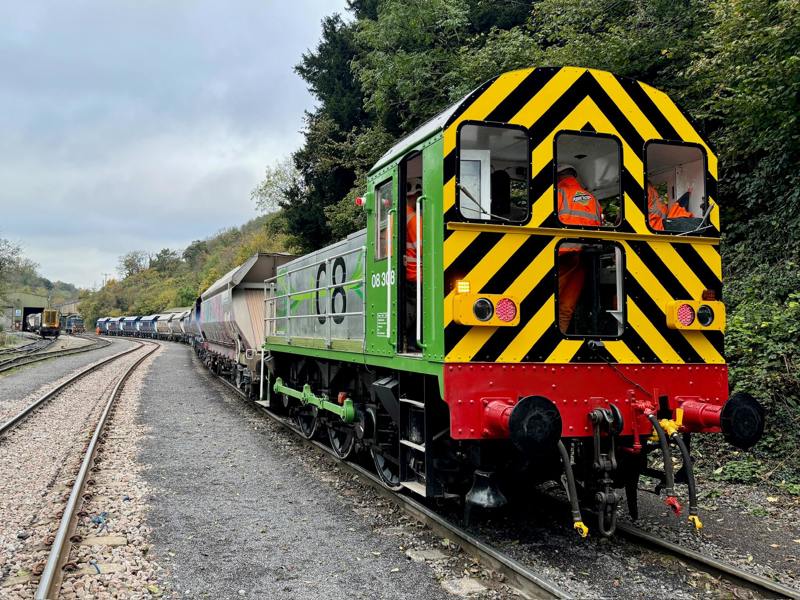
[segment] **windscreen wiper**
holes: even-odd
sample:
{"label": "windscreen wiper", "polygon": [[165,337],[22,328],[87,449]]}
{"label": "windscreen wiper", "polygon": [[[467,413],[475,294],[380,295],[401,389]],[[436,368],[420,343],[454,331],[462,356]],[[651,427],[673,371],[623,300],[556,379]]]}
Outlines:
{"label": "windscreen wiper", "polygon": [[677,236],[684,236],[693,234],[712,227],[711,223],[704,225],[709,218],[714,205],[708,202],[708,206],[703,216],[699,225],[694,229],[689,231],[678,233]]}
{"label": "windscreen wiper", "polygon": [[492,218],[510,223],[515,222],[508,218],[493,214],[485,210],[478,201],[463,184],[460,183],[456,186],[470,199],[471,199],[481,213],[486,215]]}

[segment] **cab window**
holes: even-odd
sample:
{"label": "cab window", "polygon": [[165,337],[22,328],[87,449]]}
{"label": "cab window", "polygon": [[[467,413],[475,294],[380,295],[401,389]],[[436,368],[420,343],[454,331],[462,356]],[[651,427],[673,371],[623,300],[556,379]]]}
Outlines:
{"label": "cab window", "polygon": [[524,128],[494,125],[465,123],[459,128],[459,165],[457,183],[460,215],[469,220],[503,223],[518,223],[527,220],[529,209],[529,172],[530,154],[528,133]]}
{"label": "cab window", "polygon": [[622,249],[614,243],[599,240],[590,242],[576,239],[565,239],[557,247],[557,264],[558,286],[556,312],[559,328],[566,336],[617,337],[623,335],[625,323],[624,297],[624,270]]}
{"label": "cab window", "polygon": [[555,139],[555,156],[556,170],[555,203],[559,221],[571,227],[616,227],[622,222],[621,161],[621,146],[618,140],[612,136],[581,132],[560,132]]}
{"label": "cab window", "polygon": [[700,147],[684,144],[657,142],[649,142],[646,147],[645,158],[645,203],[648,225],[651,230],[657,233],[687,234],[698,235],[707,234],[712,228],[709,222],[710,211],[705,189],[705,155]]}
{"label": "cab window", "polygon": [[392,207],[392,181],[388,180],[383,183],[376,186],[375,197],[376,204],[375,215],[376,222],[375,253],[376,260],[380,260],[386,258],[388,254],[388,249],[389,212]]}

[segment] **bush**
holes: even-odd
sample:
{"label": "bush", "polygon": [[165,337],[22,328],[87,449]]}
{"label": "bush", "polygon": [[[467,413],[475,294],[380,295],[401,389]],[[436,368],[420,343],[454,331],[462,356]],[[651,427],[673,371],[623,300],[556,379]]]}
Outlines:
{"label": "bush", "polygon": [[[749,258],[734,251],[730,257],[731,271],[726,281],[725,300],[729,310],[726,334],[726,355],[730,371],[731,390],[749,392],[763,403],[767,412],[765,436],[754,449],[755,456],[773,464],[770,471],[772,478],[800,482],[800,466],[797,461],[785,458],[796,456],[800,448],[800,441],[797,432],[800,427],[800,290],[800,272],[797,261],[789,258],[777,264],[749,265]],[[740,481],[743,465],[740,460],[735,460],[717,475]],[[724,460],[725,455],[717,453],[713,442],[704,442],[703,447],[709,456],[716,456],[718,465]],[[747,468],[753,467],[752,463],[746,463]]]}

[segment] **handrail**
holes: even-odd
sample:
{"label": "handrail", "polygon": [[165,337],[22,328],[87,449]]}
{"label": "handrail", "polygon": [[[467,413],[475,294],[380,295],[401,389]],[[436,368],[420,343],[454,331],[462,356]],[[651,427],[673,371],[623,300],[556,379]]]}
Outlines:
{"label": "handrail", "polygon": [[[362,339],[366,338],[366,306],[360,311],[336,311],[332,290],[341,289],[364,289],[366,282],[366,275],[338,283],[329,282],[332,278],[331,267],[334,260],[346,256],[360,253],[362,258],[356,260],[366,266],[366,246],[362,245],[330,256],[326,256],[302,266],[277,274],[273,277],[264,280],[264,330],[266,335],[270,323],[274,324],[284,320],[286,331],[282,333],[277,332],[277,325],[273,327],[273,335],[291,339],[289,324],[293,319],[315,319],[322,316],[327,319],[327,334],[324,338],[330,348],[333,338],[333,318],[340,317],[362,316],[364,328]],[[325,291],[326,297],[326,306],[325,313],[315,313],[291,315],[291,298]],[[327,284],[295,291],[291,289],[291,279],[289,275],[317,267],[323,263],[325,267]],[[269,291],[278,291],[279,278],[284,278],[286,292],[270,296]],[[286,315],[278,315],[278,304],[281,300],[286,303]],[[272,306],[272,311],[268,310]]]}
{"label": "handrail", "polygon": [[[323,314],[311,314],[295,315],[291,315],[276,317],[266,317],[265,320],[273,321],[287,319],[312,318],[316,318],[322,316],[327,316],[327,313]],[[349,311],[347,312],[337,312],[331,314],[334,316],[358,316],[364,314],[365,311]]]}
{"label": "handrail", "polygon": [[428,200],[424,195],[419,195],[416,200],[416,216],[415,220],[416,234],[416,313],[415,317],[416,329],[416,342],[419,347],[424,349],[425,345],[422,341],[422,287],[423,265],[422,239],[421,222],[421,203],[423,199]]}
{"label": "handrail", "polygon": [[392,290],[392,284],[391,280],[393,248],[393,238],[392,225],[394,220],[392,216],[397,214],[396,208],[391,208],[387,214],[387,252],[386,275],[387,298],[386,319],[386,338],[391,341]]}
{"label": "handrail", "polygon": [[363,276],[362,278],[350,280],[344,282],[302,290],[294,292],[288,292],[284,294],[274,296],[268,299],[273,300],[282,299],[288,297],[296,296],[313,292],[327,290],[331,288],[335,288],[348,286],[359,283],[361,284],[365,283],[365,279]]}

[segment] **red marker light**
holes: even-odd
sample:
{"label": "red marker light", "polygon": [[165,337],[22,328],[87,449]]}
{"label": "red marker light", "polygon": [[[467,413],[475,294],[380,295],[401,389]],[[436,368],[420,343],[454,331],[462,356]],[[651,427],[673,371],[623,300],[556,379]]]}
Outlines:
{"label": "red marker light", "polygon": [[360,207],[365,205],[365,199],[362,197],[356,197],[355,200],[355,205]]}
{"label": "red marker light", "polygon": [[694,322],[695,318],[695,312],[691,305],[687,304],[681,304],[678,309],[677,314],[678,321],[684,326],[689,326]]}
{"label": "red marker light", "polygon": [[504,322],[510,322],[515,319],[517,312],[516,304],[510,298],[502,298],[497,304],[495,308],[495,313],[500,320]]}

